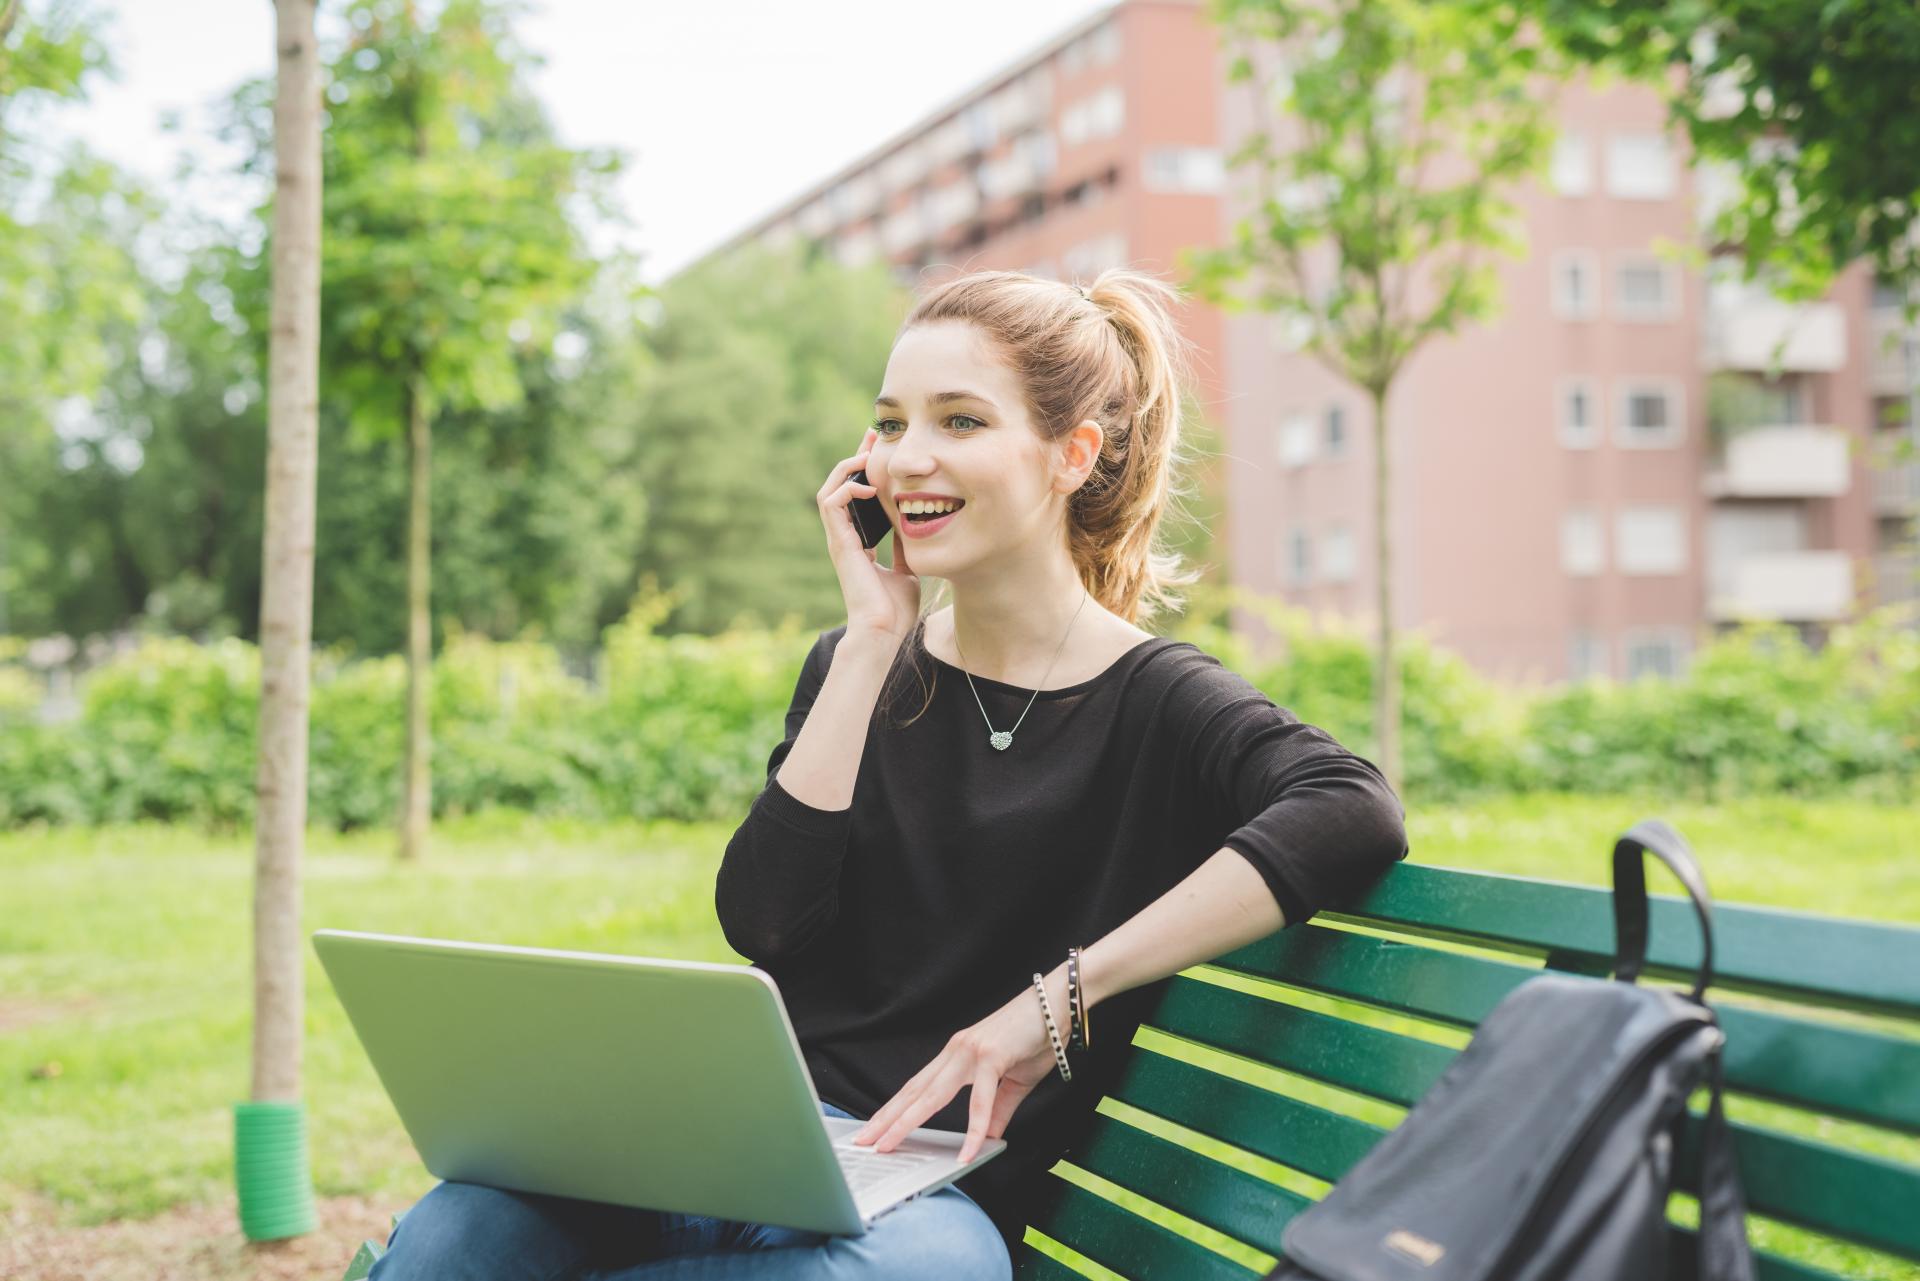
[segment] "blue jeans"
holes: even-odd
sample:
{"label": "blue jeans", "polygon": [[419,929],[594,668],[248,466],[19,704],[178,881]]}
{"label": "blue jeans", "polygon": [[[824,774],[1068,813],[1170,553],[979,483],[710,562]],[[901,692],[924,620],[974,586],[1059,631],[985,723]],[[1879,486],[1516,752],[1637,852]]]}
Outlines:
{"label": "blue jeans", "polygon": [[[986,1211],[951,1183],[907,1202],[881,1215],[861,1236],[845,1236],[515,1191],[456,1181],[442,1181],[404,1214],[368,1281],[726,1281],[748,1278],[793,1281],[1011,1281],[1012,1267],[1005,1243]],[[851,1114],[822,1101],[825,1115],[847,1117]]]}

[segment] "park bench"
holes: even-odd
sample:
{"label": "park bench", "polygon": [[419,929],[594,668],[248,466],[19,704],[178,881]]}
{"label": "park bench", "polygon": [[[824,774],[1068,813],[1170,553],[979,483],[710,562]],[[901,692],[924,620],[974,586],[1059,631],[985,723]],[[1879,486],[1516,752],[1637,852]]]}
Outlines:
{"label": "park bench", "polygon": [[[1606,889],[1406,863],[1396,865],[1359,901],[1221,956],[1204,969],[1242,978],[1234,988],[1184,973],[1170,979],[1109,1100],[1331,1184],[1387,1131],[1332,1096],[1408,1108],[1425,1092],[1458,1051],[1409,1031],[1419,1026],[1453,1030],[1454,1045],[1515,986],[1545,967],[1594,975],[1609,974],[1614,950],[1612,898]],[[1756,1252],[1757,1281],[1806,1281],[1839,1276],[1920,1277],[1920,1167],[1857,1149],[1920,1151],[1920,961],[1920,929],[1720,903],[1714,908],[1716,981],[1709,995],[1722,1017],[1729,1106],[1756,1247],[1788,1235],[1757,1224],[1762,1216],[1891,1256],[1833,1273],[1763,1248]],[[1227,1238],[1221,1253],[1168,1226],[1055,1174],[1032,1229],[1120,1275],[1138,1281],[1245,1281],[1266,1271],[1246,1255],[1278,1256],[1284,1224],[1314,1198],[1113,1116],[1104,1104],[1092,1131],[1063,1161]],[[1698,927],[1684,898],[1654,896],[1647,973],[1654,978],[1690,978],[1700,958]],[[1742,1094],[1793,1108],[1803,1130],[1849,1130],[1856,1143],[1804,1137],[1741,1116]],[[1015,1266],[1019,1281],[1061,1281],[1081,1275],[1028,1242]],[[1694,1276],[1693,1233],[1676,1226],[1671,1251],[1676,1279]],[[1310,1084],[1283,1094],[1239,1078],[1263,1075],[1257,1064]],[[1680,1146],[1680,1186],[1693,1188],[1698,1115]],[[1231,1076],[1185,1061],[1192,1056],[1251,1069]]]}
{"label": "park bench", "polygon": [[[1137,1035],[1127,1065],[1087,1136],[1063,1161],[1123,1191],[1110,1198],[1055,1170],[1030,1222],[1034,1232],[1132,1281],[1248,1281],[1279,1251],[1282,1227],[1373,1144],[1438,1077],[1478,1020],[1540,967],[1597,975],[1609,973],[1613,952],[1612,896],[1606,889],[1405,863],[1395,866],[1361,899],[1173,977]],[[1920,929],[1719,903],[1715,908],[1715,1000],[1727,1037],[1725,1077],[1756,1245],[1758,1281],[1807,1281],[1846,1276],[1920,1276],[1920,1247],[1920,1168],[1859,1149],[1920,1150]],[[1684,899],[1653,897],[1646,981],[1690,976],[1699,959],[1698,930]],[[1888,1256],[1837,1273],[1784,1256],[1767,1218]],[[1029,1242],[1015,1261],[1018,1281],[1066,1281],[1084,1275]],[[1791,1108],[1787,1128],[1744,1117],[1743,1096]],[[1692,1232],[1674,1227],[1675,1278],[1693,1276]],[[1221,1144],[1305,1175],[1266,1177]],[[1695,1129],[1690,1126],[1680,1149],[1681,1186],[1692,1188]],[[346,1277],[362,1276],[380,1248],[367,1242]],[[1838,1129],[1851,1138],[1812,1138],[1791,1131]]]}

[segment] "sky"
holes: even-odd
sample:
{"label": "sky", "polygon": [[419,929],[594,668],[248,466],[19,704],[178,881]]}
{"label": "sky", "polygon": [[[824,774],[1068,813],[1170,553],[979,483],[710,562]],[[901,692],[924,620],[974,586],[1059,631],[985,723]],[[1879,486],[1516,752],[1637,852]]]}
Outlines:
{"label": "sky", "polygon": [[[628,157],[620,195],[631,224],[618,241],[639,254],[641,276],[654,284],[1105,4],[1105,0],[970,0],[965,6],[910,0],[737,0],[729,5],[657,0],[532,0],[519,27],[524,43],[545,59],[533,82],[566,145],[619,148]],[[84,141],[128,168],[164,183],[183,151],[214,167],[228,155],[211,137],[212,105],[244,79],[271,74],[275,62],[271,0],[90,0],[104,16],[118,77],[96,82],[89,101],[61,110],[50,126]],[[178,112],[181,127],[171,135],[160,128],[165,113]],[[340,8],[336,0],[321,0],[322,13]]]}

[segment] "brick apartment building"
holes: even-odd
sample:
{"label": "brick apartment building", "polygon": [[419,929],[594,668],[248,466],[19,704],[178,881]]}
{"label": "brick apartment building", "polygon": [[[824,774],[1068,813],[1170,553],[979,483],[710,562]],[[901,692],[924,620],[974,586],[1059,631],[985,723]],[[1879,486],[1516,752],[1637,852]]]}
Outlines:
{"label": "brick apartment building", "polygon": [[[1716,192],[1713,174],[1694,168],[1652,91],[1567,86],[1550,179],[1517,192],[1529,253],[1498,262],[1502,309],[1491,322],[1429,344],[1407,364],[1390,401],[1394,616],[1493,676],[1516,683],[1679,673],[1705,638],[1745,616],[1782,619],[1817,645],[1828,627],[1880,602],[1917,597],[1911,540],[1920,466],[1881,467],[1912,389],[1894,300],[1857,265],[1818,303],[1790,307],[1716,269],[1688,269],[1656,252],[1657,242],[1692,243]],[[719,246],[804,235],[851,264],[883,258],[907,284],[930,284],[955,271],[1007,266],[1074,281],[1121,263],[1173,276],[1180,246],[1218,243],[1245,205],[1244,181],[1222,165],[1250,128],[1246,85],[1227,86],[1216,34],[1192,0],[1123,0],[1086,18]],[[1200,354],[1197,396],[1224,434],[1212,476],[1226,503],[1221,548],[1234,582],[1329,615],[1369,624],[1374,601],[1372,413],[1365,397],[1297,349],[1274,319],[1193,303],[1183,321]],[[1763,375],[1777,347],[1781,376]]]}

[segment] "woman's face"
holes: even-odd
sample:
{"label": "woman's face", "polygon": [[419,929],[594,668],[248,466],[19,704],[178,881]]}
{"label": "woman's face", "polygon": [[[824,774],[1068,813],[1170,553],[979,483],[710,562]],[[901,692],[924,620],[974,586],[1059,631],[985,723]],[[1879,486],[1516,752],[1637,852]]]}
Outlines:
{"label": "woman's face", "polygon": [[[1061,453],[1038,436],[1011,370],[993,355],[982,330],[969,322],[947,320],[917,325],[902,334],[892,350],[876,405],[876,437],[866,471],[895,526],[895,537],[907,539],[913,572],[948,578],[1011,549],[1031,550],[1060,535],[1065,498],[1085,472],[1056,476],[1049,462]],[[958,512],[920,524],[900,511],[903,502],[911,512],[917,496],[960,500]]]}

